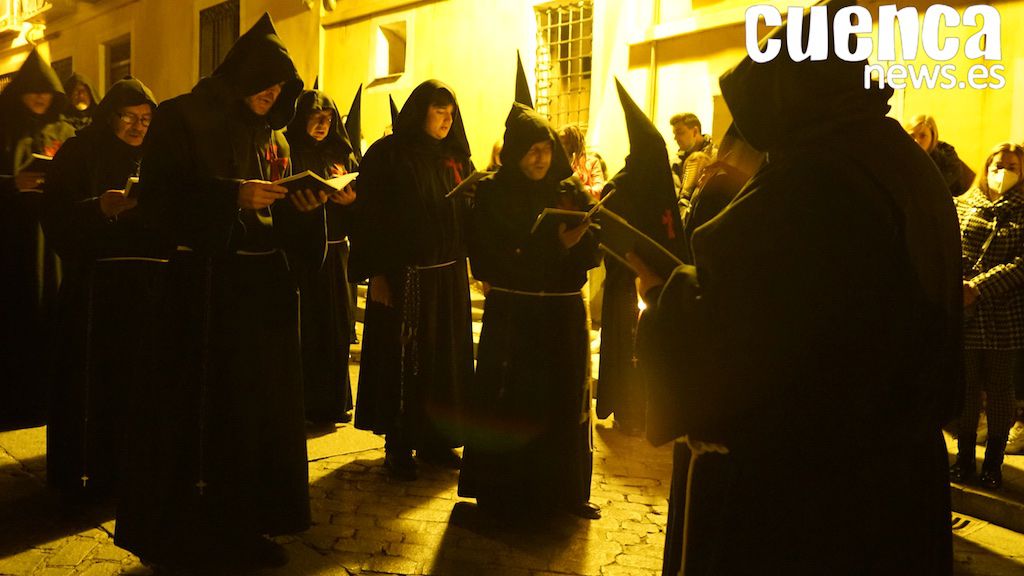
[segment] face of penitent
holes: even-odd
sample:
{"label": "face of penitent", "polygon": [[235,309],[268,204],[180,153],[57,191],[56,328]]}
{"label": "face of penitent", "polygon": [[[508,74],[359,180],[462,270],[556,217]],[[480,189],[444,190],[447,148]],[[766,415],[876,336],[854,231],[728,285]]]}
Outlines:
{"label": "face of penitent", "polygon": [[31,113],[38,115],[42,115],[46,113],[52,103],[53,97],[53,93],[45,92],[42,93],[34,92],[23,94],[21,98],[24,105]]}
{"label": "face of penitent", "polygon": [[454,110],[454,105],[438,106],[431,104],[428,108],[424,124],[424,131],[431,137],[437,140],[443,140],[448,134],[452,125]]}
{"label": "face of penitent", "polygon": [[258,116],[264,116],[268,114],[281,93],[284,84],[280,83],[271,86],[255,94],[249,96],[245,98],[245,102],[251,111]]}
{"label": "face of penitent", "polygon": [[318,142],[323,141],[328,135],[333,119],[333,111],[329,110],[313,110],[309,115],[307,119],[307,132],[311,138]]}
{"label": "face of penitent", "polygon": [[542,180],[547,174],[550,168],[553,152],[553,143],[549,140],[535,143],[531,147],[519,162],[519,166],[524,175],[529,179],[535,181]]}
{"label": "face of penitent", "polygon": [[148,103],[134,106],[128,106],[120,109],[118,114],[113,118],[115,135],[128,145],[136,147],[142,144],[152,119],[152,108]]}

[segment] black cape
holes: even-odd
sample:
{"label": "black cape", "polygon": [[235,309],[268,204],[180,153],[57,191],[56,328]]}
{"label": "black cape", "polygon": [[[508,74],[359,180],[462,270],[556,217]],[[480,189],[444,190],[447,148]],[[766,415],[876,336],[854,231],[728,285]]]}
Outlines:
{"label": "black cape", "polygon": [[[234,44],[214,76],[201,80],[192,92],[160,104],[150,129],[141,174],[140,216],[176,248],[169,265],[156,372],[166,377],[140,384],[137,415],[130,428],[125,487],[117,517],[116,543],[148,561],[171,565],[201,561],[241,538],[302,531],[310,524],[299,336],[297,287],[281,250],[306,261],[322,258],[325,247],[323,210],[299,214],[285,200],[264,211],[238,210],[237,187],[243,179],[273,180],[287,173],[287,145],[279,130],[289,122],[302,84],[267,15]],[[283,90],[267,117],[254,116],[241,98],[283,81]]]}
{"label": "black cape", "polygon": [[[596,234],[591,229],[572,249],[565,250],[552,229],[544,236],[529,233],[538,214],[546,207],[586,210],[592,198],[578,187],[564,193],[560,182],[573,174],[556,135],[544,118],[517,102],[506,123],[501,168],[493,178],[482,181],[478,187],[472,227],[471,262],[475,278],[491,284],[486,303],[458,494],[477,498],[481,505],[504,505],[520,509],[578,505],[589,500],[592,466],[588,330],[581,289],[587,279],[587,270],[599,264]],[[553,143],[553,161],[546,177],[538,182],[525,178],[518,163],[533,144],[546,140]]]}
{"label": "black cape", "polygon": [[136,382],[148,380],[143,368],[151,363],[149,331],[155,319],[154,309],[167,261],[158,243],[142,228],[130,210],[109,221],[99,209],[99,198],[106,190],[123,189],[129,176],[137,176],[143,147],[133,147],[118,139],[111,128],[113,119],[122,107],[148,104],[155,110],[156,102],[149,90],[138,80],[128,79],[116,82],[96,110],[96,123],[82,130],[62,146],[53,161],[44,198],[44,229],[50,242],[62,259],[62,284],[60,288],[50,412],[47,430],[47,481],[70,497],[110,496],[116,491],[124,417],[134,409],[128,402]]}
{"label": "black cape", "polygon": [[[405,102],[392,134],[377,141],[367,150],[360,167],[356,208],[359,224],[354,235],[350,264],[350,279],[356,281],[380,275],[386,277],[392,292],[393,308],[367,301],[355,426],[382,434],[399,432],[413,448],[454,447],[462,444],[461,422],[466,392],[472,378],[473,352],[466,257],[466,228],[469,204],[464,197],[445,198],[446,194],[473,170],[468,143],[457,103],[450,131],[445,139],[437,141],[425,134],[423,125],[431,99],[436,91],[454,92],[439,81],[429,80],[417,87]],[[403,323],[417,335],[402,344],[401,335]]]}
{"label": "black cape", "polygon": [[[697,269],[681,267],[666,286],[641,336],[657,345],[649,362],[673,367],[674,389],[654,390],[650,406],[661,408],[658,443],[681,435],[728,444],[732,469],[717,516],[690,523],[704,545],[689,551],[687,574],[754,573],[769,567],[785,574],[952,573],[947,462],[939,426],[952,417],[963,384],[959,332],[962,305],[958,225],[944,184],[926,156],[886,114],[890,92],[862,88],[863,63],[846,63],[832,56],[824,62],[792,62],[784,55],[765,65],[747,59],[721,78],[722,92],[740,132],[756,149],[768,151],[768,160],[725,211],[695,233],[692,246]],[[697,463],[694,500],[701,499],[701,463]],[[772,33],[784,42],[785,27]]]}
{"label": "black cape", "polygon": [[[304,392],[307,419],[314,422],[338,422],[343,420],[353,404],[348,368],[350,339],[350,323],[355,308],[347,282],[348,236],[352,217],[350,208],[329,202],[325,205],[327,220],[327,253],[323,262],[295,262],[300,284]],[[309,170],[325,178],[356,170],[353,150],[335,103],[326,93],[313,90],[304,92],[297,101],[296,114],[286,132],[290,148],[293,173]],[[307,133],[307,119],[312,112],[321,110],[334,112],[328,134],[324,140],[317,142]]]}
{"label": "black cape", "polygon": [[[46,381],[45,352],[59,281],[59,260],[45,242],[40,225],[42,195],[34,192],[18,192],[13,176],[32,160],[32,154],[54,155],[65,140],[74,135],[74,129],[59,118],[66,100],[61,85],[53,69],[33,50],[8,86],[0,94],[0,268],[4,275],[0,298],[0,369],[3,379],[0,385],[0,427],[39,423],[44,418]],[[47,111],[41,116],[34,115],[22,104],[21,95],[31,92],[53,93],[53,100]]]}

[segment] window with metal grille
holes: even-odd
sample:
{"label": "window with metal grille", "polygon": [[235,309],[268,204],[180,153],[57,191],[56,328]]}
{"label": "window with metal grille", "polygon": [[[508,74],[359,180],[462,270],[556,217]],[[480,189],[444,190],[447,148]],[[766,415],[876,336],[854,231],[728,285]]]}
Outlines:
{"label": "window with metal grille", "polygon": [[53,61],[51,66],[61,80],[62,82],[73,74],[73,62],[71,56],[65,58]]}
{"label": "window with metal grille", "polygon": [[201,78],[210,76],[226,55],[240,34],[240,15],[239,0],[229,0],[200,11],[199,73]]}
{"label": "window with metal grille", "polygon": [[548,116],[554,126],[559,127],[569,124],[576,124],[586,132],[589,121],[591,82],[593,25],[593,2],[589,0],[573,0],[541,5],[535,8],[538,28],[536,76],[537,111]]}
{"label": "window with metal grille", "polygon": [[106,44],[106,68],[107,72],[106,77],[106,89],[108,90],[117,81],[131,74],[131,37],[130,35],[121,37]]}

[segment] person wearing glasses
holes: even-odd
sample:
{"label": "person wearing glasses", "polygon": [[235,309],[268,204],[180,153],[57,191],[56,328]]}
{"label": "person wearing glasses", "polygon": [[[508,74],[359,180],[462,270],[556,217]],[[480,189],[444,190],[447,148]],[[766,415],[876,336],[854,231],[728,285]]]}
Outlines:
{"label": "person wearing glasses", "polygon": [[67,99],[57,75],[37,51],[33,49],[10,83],[0,94],[0,267],[3,277],[0,287],[0,422],[9,426],[39,425],[45,417],[45,388],[43,379],[48,322],[55,302],[59,278],[59,265],[55,255],[44,241],[39,223],[42,195],[46,174],[37,168],[42,162],[32,160],[34,154],[51,158],[64,141],[74,135],[74,128],[61,120],[60,113]]}
{"label": "person wearing glasses", "polygon": [[[348,236],[352,218],[350,207],[356,196],[349,186],[330,197],[326,205],[327,229],[327,254],[324,260],[305,261],[297,260],[291,263],[298,269],[300,280],[302,346],[306,420],[315,426],[327,426],[350,421],[353,402],[348,370],[350,342],[350,313],[354,312],[347,280]],[[289,125],[286,134],[291,150],[292,171],[296,174],[309,170],[326,179],[354,171],[356,166],[351,144],[335,103],[326,93],[316,90],[303,92],[297,101],[295,117]]]}
{"label": "person wearing glasses", "polygon": [[148,303],[167,261],[158,244],[142,230],[132,212],[137,200],[125,192],[129,179],[138,175],[144,140],[157,102],[147,87],[139,80],[128,78],[116,82],[94,111],[96,120],[64,144],[53,160],[44,197],[44,228],[48,239],[61,257],[63,278],[58,299],[58,327],[47,441],[48,483],[59,490],[69,511],[116,496],[123,420],[129,409],[125,400],[141,366],[145,330],[152,316]]}

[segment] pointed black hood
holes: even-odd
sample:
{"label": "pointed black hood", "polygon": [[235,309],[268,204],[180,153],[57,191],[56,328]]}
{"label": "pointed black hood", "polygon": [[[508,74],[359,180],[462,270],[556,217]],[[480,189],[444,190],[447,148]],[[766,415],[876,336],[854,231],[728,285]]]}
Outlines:
{"label": "pointed black hood", "polygon": [[[789,56],[787,48],[787,23],[771,31],[760,43],[763,48],[770,38],[781,41],[781,53],[770,62],[756,63],[748,55],[737,66],[720,77],[721,90],[737,127],[747,141],[758,150],[767,151],[785,145],[792,145],[834,130],[841,124],[869,117],[882,117],[888,112],[892,89],[863,88],[864,67],[868,62],[846,62],[836,56],[831,41],[828,46],[828,57],[822,61],[794,62]],[[836,11],[855,2],[841,1],[818,3],[827,7],[829,30]],[[809,16],[805,10],[803,25],[805,40],[809,29]]]}
{"label": "pointed black hood", "polygon": [[441,91],[447,92],[455,103],[452,123],[449,133],[441,142],[442,147],[450,154],[456,157],[468,158],[471,154],[459,106],[453,90],[442,82],[432,79],[422,83],[412,92],[403,106],[393,126],[393,132],[397,139],[406,144],[411,144],[421,140],[426,136],[423,127],[430,103],[436,92]]}
{"label": "pointed black hood", "polygon": [[502,167],[498,170],[501,178],[518,177],[522,174],[518,164],[533,145],[539,142],[552,141],[553,149],[551,166],[544,180],[558,182],[572,176],[573,172],[565,152],[557,135],[546,118],[523,104],[516,102],[512,107],[505,123],[504,143],[501,153]]}
{"label": "pointed black hood", "polygon": [[517,70],[515,92],[515,102],[522,104],[527,107],[534,108],[534,104],[532,98],[531,93],[519,51],[517,49]]}
{"label": "pointed black hood", "polygon": [[[77,72],[73,73],[63,80],[62,84],[65,95],[68,96],[68,102],[66,108],[66,113],[71,113],[92,115],[94,113],[99,101],[91,81],[85,76]],[[91,104],[86,110],[82,111],[76,110],[70,100],[70,96],[75,87],[80,84],[85,87],[91,98]]]}
{"label": "pointed black hood", "polygon": [[345,120],[345,126],[346,132],[349,136],[355,157],[357,162],[361,162],[362,158],[362,154],[361,141],[362,137],[361,120],[361,102],[362,84],[360,84],[354,97]]}
{"label": "pointed black hood", "polygon": [[[349,157],[353,150],[349,137],[341,120],[339,112],[335,103],[326,93],[316,90],[302,92],[297,101],[295,117],[288,125],[286,135],[289,143],[293,150],[300,148],[314,148],[325,152],[324,156],[328,156],[334,158],[336,162],[341,163]],[[318,143],[307,132],[307,121],[310,113],[327,109],[333,113],[331,125],[326,138]]]}
{"label": "pointed black hood", "polygon": [[15,75],[11,82],[0,94],[0,106],[9,113],[14,110],[25,109],[19,100],[21,96],[27,93],[50,93],[54,94],[52,103],[43,117],[44,121],[51,122],[57,120],[67,104],[67,98],[64,92],[63,86],[54,70],[42,57],[34,47]]}
{"label": "pointed black hood", "polygon": [[115,117],[121,109],[127,107],[148,104],[155,110],[157,106],[156,100],[149,88],[139,80],[129,76],[113,84],[105,96],[96,107],[93,116],[93,123],[79,131],[79,135],[86,134],[113,133],[112,124]]}
{"label": "pointed black hood", "polygon": [[267,122],[274,130],[284,128],[294,115],[296,99],[303,89],[303,84],[285,46],[277,34],[269,14],[265,13],[257,23],[238,39],[229,51],[224,60],[215,70],[211,78],[226,87],[234,99],[241,100],[278,83],[284,83],[281,94],[267,116]]}
{"label": "pointed black hood", "polygon": [[397,122],[399,110],[392,95],[389,94],[390,114],[392,126],[394,126]]}
{"label": "pointed black hood", "polygon": [[678,203],[665,140],[656,127],[630,96],[616,78],[616,86],[624,114],[630,146],[629,154],[625,160],[625,165],[608,183],[605,188],[606,193],[613,189],[617,192],[606,204],[609,209],[621,215],[646,234],[677,255],[682,254],[683,247]]}

